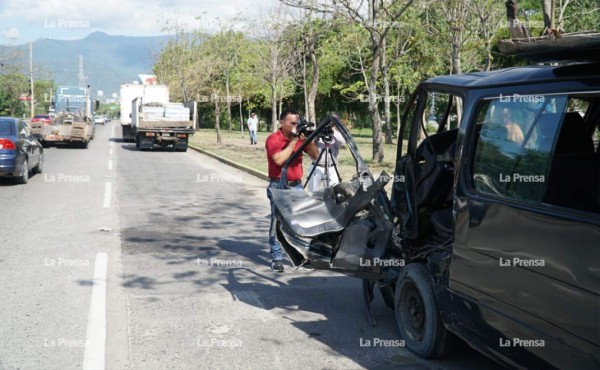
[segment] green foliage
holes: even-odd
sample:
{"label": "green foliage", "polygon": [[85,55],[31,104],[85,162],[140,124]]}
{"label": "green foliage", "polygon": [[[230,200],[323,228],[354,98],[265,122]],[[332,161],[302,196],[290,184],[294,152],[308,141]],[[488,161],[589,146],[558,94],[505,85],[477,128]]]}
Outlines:
{"label": "green foliage", "polygon": [[[178,99],[208,97],[200,106],[204,128],[214,124],[216,108],[210,98],[211,94],[223,94],[228,81],[231,95],[241,96],[244,120],[250,111],[255,111],[265,120],[270,116],[273,82],[268,59],[273,47],[270,30],[280,32],[277,46],[285,48],[283,55],[293,60],[283,76],[275,85],[277,99],[284,97],[283,104],[305,110],[301,60],[305,62],[308,82],[314,77],[306,53],[306,36],[316,35],[316,51],[319,68],[319,77],[316,104],[317,117],[323,117],[333,110],[339,112],[348,123],[359,129],[372,127],[368,113],[368,95],[367,86],[372,58],[370,34],[366,28],[336,13],[323,18],[322,14],[280,24],[274,18],[262,35],[243,33],[225,29],[214,34],[205,34],[201,29],[191,35],[178,31],[178,36],[165,44],[154,69],[160,81],[170,86],[172,95]],[[392,122],[396,124],[397,106],[404,110],[410,95],[417,85],[425,79],[449,73],[452,69],[452,44],[459,36],[461,69],[464,73],[527,64],[523,61],[501,55],[495,46],[498,40],[510,38],[504,2],[493,0],[454,0],[443,2],[415,0],[405,13],[393,23],[386,37],[386,58],[389,70]],[[572,0],[564,10],[564,28],[567,33],[597,28],[600,23],[600,12],[592,10],[598,7],[596,0]],[[518,0],[518,18],[529,25],[532,36],[541,35],[543,20],[541,0]],[[381,109],[383,106],[383,79],[379,74],[377,88]],[[236,101],[233,123],[239,123],[239,108]],[[222,109],[218,115],[222,120],[226,117]],[[450,16],[451,9],[463,9]],[[389,6],[392,11],[403,2]],[[557,7],[562,6],[566,2],[557,2]],[[318,3],[332,5],[327,0]]]}
{"label": "green foliage", "polygon": [[21,116],[24,112],[26,106],[24,102],[19,100],[20,94],[29,94],[29,85],[27,77],[21,74],[15,73],[10,74],[0,75],[0,116]]}

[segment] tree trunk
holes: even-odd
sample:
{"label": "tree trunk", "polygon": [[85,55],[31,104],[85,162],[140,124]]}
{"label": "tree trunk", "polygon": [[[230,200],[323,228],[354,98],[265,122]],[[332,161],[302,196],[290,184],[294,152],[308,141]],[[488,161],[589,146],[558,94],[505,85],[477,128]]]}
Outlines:
{"label": "tree trunk", "polygon": [[[240,123],[241,135],[242,138],[244,138],[244,123],[242,111],[242,99],[240,99],[239,104]],[[258,131],[258,126],[257,129]]]}
{"label": "tree trunk", "polygon": [[315,48],[316,40],[316,36],[311,35],[310,41],[308,46],[309,48],[309,54],[312,66],[312,74],[311,86],[308,95],[308,106],[309,122],[316,122],[316,115],[315,102],[318,90],[319,76],[319,67]]}
{"label": "tree trunk", "polygon": [[487,36],[486,35],[485,44],[486,55],[485,60],[485,71],[490,71],[492,67],[493,58],[492,55],[492,40]]}
{"label": "tree trunk", "polygon": [[271,126],[270,128],[272,133],[277,131],[277,120],[278,122],[277,115],[277,102],[276,89],[276,85],[272,83],[271,88],[271,107],[272,111]]}
{"label": "tree trunk", "polygon": [[301,61],[302,65],[303,91],[304,96],[305,114],[308,115],[307,120],[311,121],[310,116],[308,102],[308,91],[307,82],[306,61],[306,56],[303,54]]}
{"label": "tree trunk", "polygon": [[281,95],[279,99],[279,103],[277,115],[279,117],[281,114],[283,110],[283,92],[281,92]]}
{"label": "tree trunk", "polygon": [[386,44],[384,39],[382,43],[382,53],[381,60],[382,72],[384,91],[384,117],[386,128],[386,135],[385,144],[393,144],[393,140],[391,124],[391,105],[389,82],[389,71],[388,66],[386,60]]}
{"label": "tree trunk", "polygon": [[[401,120],[401,111],[400,107],[401,103],[401,88],[400,79],[398,79],[397,82],[397,100],[396,104],[397,122],[397,136],[398,140],[400,138]],[[399,145],[403,144],[399,142],[398,145]]]}
{"label": "tree trunk", "polygon": [[215,128],[217,135],[217,143],[222,143],[222,140],[220,128],[220,112],[219,99],[215,99],[214,102],[214,110],[215,124]]}
{"label": "tree trunk", "polygon": [[229,75],[227,75],[226,78],[226,93],[227,100],[226,102],[227,106],[227,110],[228,130],[230,132],[232,132],[232,113],[231,109],[230,92],[229,79]]}
{"label": "tree trunk", "polygon": [[[379,163],[384,160],[383,144],[381,136],[382,132],[381,127],[381,119],[378,106],[377,85],[377,79],[380,63],[380,55],[377,49],[377,44],[375,40],[373,40],[373,59],[370,73],[368,89],[369,95],[369,105],[368,110],[372,122],[373,138],[373,160]],[[372,38],[376,37],[374,34]]]}
{"label": "tree trunk", "polygon": [[545,28],[553,28],[553,17],[552,0],[541,0],[543,13],[544,25]]}

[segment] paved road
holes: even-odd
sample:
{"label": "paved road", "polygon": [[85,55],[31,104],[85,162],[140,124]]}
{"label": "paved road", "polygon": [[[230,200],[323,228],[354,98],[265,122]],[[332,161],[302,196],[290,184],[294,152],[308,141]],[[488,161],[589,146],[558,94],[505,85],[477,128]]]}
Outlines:
{"label": "paved road", "polygon": [[295,271],[288,264],[284,275],[270,272],[266,237],[269,221],[264,182],[200,154],[165,151],[139,152],[133,144],[120,142],[120,131],[115,122],[97,129],[97,136],[87,149],[49,148],[46,153],[45,173],[33,176],[26,186],[13,185],[10,181],[0,179],[0,313],[0,369],[91,369],[95,368],[120,369],[339,369],[381,368],[428,369],[497,368],[488,359],[467,348],[459,347],[457,355],[437,361],[422,361],[401,347],[364,345],[370,341],[397,339],[393,314],[378,300],[375,305],[377,328],[368,327],[362,311],[360,281],[334,273]]}

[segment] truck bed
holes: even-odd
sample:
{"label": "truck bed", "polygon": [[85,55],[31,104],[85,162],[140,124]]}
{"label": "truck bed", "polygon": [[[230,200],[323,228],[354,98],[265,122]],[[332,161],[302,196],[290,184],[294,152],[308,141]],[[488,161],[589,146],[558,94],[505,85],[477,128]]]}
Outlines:
{"label": "truck bed", "polygon": [[188,120],[177,121],[169,120],[158,120],[146,121],[140,120],[137,128],[138,130],[159,129],[174,129],[178,128],[183,129],[188,128],[192,128],[193,122]]}

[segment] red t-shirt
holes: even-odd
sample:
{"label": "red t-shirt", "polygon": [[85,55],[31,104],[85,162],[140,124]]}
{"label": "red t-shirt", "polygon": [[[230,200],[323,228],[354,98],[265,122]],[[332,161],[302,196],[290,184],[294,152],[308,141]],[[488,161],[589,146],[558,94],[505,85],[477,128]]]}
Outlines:
{"label": "red t-shirt", "polygon": [[[285,137],[280,128],[278,131],[269,135],[266,141],[265,146],[267,152],[268,168],[268,177],[275,179],[279,179],[281,175],[282,167],[277,165],[273,160],[272,156],[277,153],[282,151],[291,141]],[[302,180],[303,173],[302,164],[302,159],[303,155],[302,153],[293,160],[288,167],[287,176],[287,181],[295,181]],[[303,140],[298,140],[294,149],[295,152],[303,143]]]}

